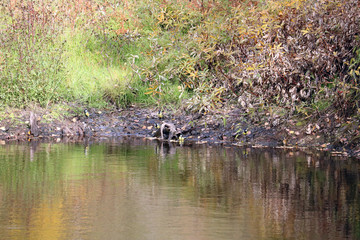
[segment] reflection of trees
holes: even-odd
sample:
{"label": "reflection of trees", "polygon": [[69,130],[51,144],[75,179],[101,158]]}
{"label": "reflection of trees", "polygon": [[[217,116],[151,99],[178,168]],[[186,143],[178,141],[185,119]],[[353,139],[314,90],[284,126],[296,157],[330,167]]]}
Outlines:
{"label": "reflection of trees", "polygon": [[[121,138],[105,144],[61,145],[53,144],[3,146],[0,152],[4,157],[0,166],[0,205],[7,210],[0,213],[0,224],[7,224],[10,218],[13,224],[35,226],[29,229],[35,237],[43,231],[34,224],[41,220],[47,222],[47,229],[60,226],[81,232],[88,227],[91,217],[86,214],[96,214],[99,221],[107,223],[105,228],[110,232],[117,228],[116,233],[129,232],[128,225],[116,225],[119,215],[132,225],[152,226],[152,217],[163,215],[163,219],[167,219],[171,202],[180,205],[179,199],[188,201],[203,213],[208,214],[215,212],[225,213],[236,218],[243,218],[258,236],[265,236],[270,232],[275,234],[274,238],[319,239],[351,237],[359,239],[360,229],[359,163],[351,160],[341,161],[320,155],[286,151],[259,151],[249,148],[244,149],[200,146],[192,147],[179,147],[172,143],[164,142],[156,143],[135,139]],[[189,218],[183,217],[179,223],[180,228],[196,229]],[[146,208],[148,201],[155,203],[156,211]],[[207,223],[198,218],[196,223],[208,228]],[[190,216],[192,208],[178,208],[178,211],[188,211]],[[131,233],[136,237],[137,232],[135,227]],[[64,221],[64,217],[71,219],[71,227],[68,221]],[[68,236],[78,238],[70,232]]]}
{"label": "reflection of trees", "polygon": [[[81,215],[86,208],[87,199],[86,197],[91,191],[75,186],[76,189],[73,194],[78,196],[75,199],[68,196],[72,194],[72,184],[65,184],[68,177],[81,178],[83,173],[90,174],[95,172],[101,167],[102,163],[93,164],[98,155],[103,156],[103,146],[98,147],[92,151],[93,155],[92,159],[85,159],[83,148],[84,146],[31,142],[27,144],[18,144],[1,146],[0,151],[0,194],[1,198],[0,203],[0,226],[12,226],[9,228],[2,228],[0,235],[0,239],[67,239],[62,231],[70,224],[66,218],[70,216],[76,218],[76,214]],[[64,207],[64,203],[70,203],[71,206]],[[77,225],[77,222],[72,222],[72,227]]]}
{"label": "reflection of trees", "polygon": [[[250,206],[262,206],[258,209],[254,208],[255,213],[263,215],[261,221],[265,226],[276,229],[287,237],[293,237],[305,232],[309,233],[316,232],[322,234],[313,238],[326,238],[326,236],[338,237],[345,236],[350,233],[359,234],[360,228],[359,214],[360,210],[359,173],[359,164],[351,161],[341,161],[319,155],[296,152],[276,151],[255,151],[251,149],[235,149],[198,147],[194,150],[189,148],[178,148],[177,160],[160,163],[163,167],[157,167],[158,174],[167,174],[173,176],[166,178],[174,183],[191,186],[188,191],[198,197],[200,204],[205,207],[224,208],[238,215],[242,201],[252,201]],[[173,177],[175,168],[177,176]]]}

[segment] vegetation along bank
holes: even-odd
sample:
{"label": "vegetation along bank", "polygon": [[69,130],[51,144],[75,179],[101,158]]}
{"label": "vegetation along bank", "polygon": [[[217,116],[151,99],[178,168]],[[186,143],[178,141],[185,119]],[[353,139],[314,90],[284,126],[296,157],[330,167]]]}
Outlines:
{"label": "vegetation along bank", "polygon": [[[69,0],[49,1],[45,0],[21,1],[11,0],[0,3],[0,82],[1,124],[0,135],[2,139],[19,139],[26,135],[35,136],[27,131],[35,124],[44,129],[40,135],[82,135],[80,131],[102,132],[102,136],[112,127],[117,134],[131,134],[133,130],[150,137],[158,124],[171,123],[176,127],[175,139],[182,135],[187,140],[194,138],[254,145],[261,143],[286,147],[315,146],[355,155],[359,154],[359,127],[360,113],[358,84],[360,73],[360,3],[356,0],[334,1],[297,0],[257,1],[206,0],[202,1],[163,0],[121,1],[95,0],[79,1]],[[120,122],[134,124],[139,121],[132,131],[122,131]],[[160,110],[166,115],[163,119],[155,116]],[[86,107],[91,115],[87,118],[83,112]],[[100,126],[97,131],[90,130]]]}

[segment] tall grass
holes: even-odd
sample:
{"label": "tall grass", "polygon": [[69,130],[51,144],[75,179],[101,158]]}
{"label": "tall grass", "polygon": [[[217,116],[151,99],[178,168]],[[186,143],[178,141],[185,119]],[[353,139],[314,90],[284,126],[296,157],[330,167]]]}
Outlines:
{"label": "tall grass", "polygon": [[0,81],[2,86],[0,89],[0,99],[2,103],[18,106],[23,106],[31,102],[38,102],[42,105],[46,105],[51,102],[58,101],[67,96],[68,92],[63,83],[65,78],[63,60],[63,50],[58,38],[61,34],[61,28],[55,27],[56,16],[52,15],[51,6],[38,5],[30,1],[26,3],[21,2],[18,8],[14,7],[10,2],[6,4],[1,9],[0,51],[1,61]]}
{"label": "tall grass", "polygon": [[159,64],[153,58],[153,54],[157,52],[158,44],[154,38],[158,38],[162,45],[169,41],[169,37],[155,36],[157,32],[156,18],[150,14],[157,9],[152,8],[149,13],[147,2],[127,1],[116,3],[105,0],[101,1],[91,0],[86,2],[69,0],[63,1],[37,0],[7,1],[1,7],[0,32],[0,54],[1,67],[0,78],[3,86],[0,90],[0,103],[21,107],[34,103],[38,103],[43,106],[60,101],[74,101],[96,107],[103,107],[109,104],[124,105],[136,102],[144,104],[161,104],[161,102],[179,102],[179,96],[187,96],[178,91],[179,87],[177,81],[163,81],[163,77],[156,72],[154,73],[161,83],[159,94],[148,94],[153,82],[148,79],[152,66],[161,71],[165,71],[173,61],[173,56],[166,54],[167,60]]}
{"label": "tall grass", "polygon": [[94,35],[84,31],[80,30],[74,32],[66,32],[64,37],[67,41],[64,54],[67,60],[64,65],[67,72],[67,77],[65,83],[71,90],[74,98],[81,102],[87,103],[92,106],[101,107],[106,106],[106,101],[114,98],[127,88],[131,81],[131,73],[130,68],[117,58],[110,55],[105,51],[101,41],[97,39]]}

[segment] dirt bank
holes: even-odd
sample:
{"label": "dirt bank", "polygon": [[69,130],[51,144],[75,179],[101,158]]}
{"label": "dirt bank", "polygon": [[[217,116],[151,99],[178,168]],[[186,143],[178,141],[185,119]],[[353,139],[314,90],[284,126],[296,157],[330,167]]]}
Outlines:
{"label": "dirt bank", "polygon": [[[104,138],[126,136],[135,136],[160,139],[168,142],[159,135],[160,127],[164,124],[170,124],[175,126],[173,141],[179,141],[180,135],[184,140],[180,139],[180,144],[195,143],[236,145],[240,146],[245,145],[255,147],[308,148],[314,148],[342,155],[360,157],[360,148],[357,142],[359,134],[359,125],[357,121],[350,121],[346,123],[336,122],[333,116],[321,120],[309,122],[277,116],[264,115],[261,119],[249,118],[240,108],[230,108],[206,114],[185,114],[180,110],[173,111],[164,110],[159,114],[159,109],[129,107],[131,108],[109,111],[102,111],[90,108],[88,117],[85,113],[70,113],[64,118],[56,119],[49,118],[49,113],[44,110],[17,110],[8,115],[0,123],[0,135],[1,143],[4,144],[9,141],[29,141],[37,139],[49,139],[60,141],[64,138],[78,140],[84,138]],[[164,138],[169,135],[165,133]]]}

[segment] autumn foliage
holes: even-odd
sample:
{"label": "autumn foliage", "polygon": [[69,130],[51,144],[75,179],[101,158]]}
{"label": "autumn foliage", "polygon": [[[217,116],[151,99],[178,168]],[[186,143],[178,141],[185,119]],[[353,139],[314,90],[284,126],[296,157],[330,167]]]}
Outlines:
{"label": "autumn foliage", "polygon": [[[84,62],[89,60],[89,56],[93,57],[94,63],[109,71],[108,78],[109,84],[98,84],[96,89],[103,100],[120,105],[152,98],[158,104],[167,101],[174,101],[174,96],[184,103],[187,110],[203,112],[212,111],[227,103],[239,105],[247,112],[257,108],[282,107],[292,114],[299,114],[309,117],[324,111],[333,111],[344,118],[358,112],[359,90],[357,86],[360,74],[360,2],[355,0],[335,1],[296,0],[236,1],[214,0],[191,1],[175,0],[130,0],[117,2],[104,0],[60,1],[21,1],[11,0],[2,5],[1,54],[2,81],[10,83],[8,88],[1,91],[0,98],[4,101],[13,100],[20,96],[31,101],[57,101],[63,97],[73,99],[77,97],[71,93],[72,83],[71,75],[66,72],[67,56],[81,55]],[[132,72],[124,77],[132,81],[123,88],[119,88],[122,76],[113,77],[113,68],[125,69]],[[83,51],[69,54],[69,46],[75,34],[83,37],[81,44]],[[42,91],[54,93],[54,97],[43,97]],[[16,97],[9,97],[9,92],[17,92]],[[17,81],[24,79],[20,88]],[[84,83],[80,89],[87,89]],[[90,91],[89,98],[95,94]],[[31,88],[40,89],[34,92]]]}
{"label": "autumn foliage", "polygon": [[199,88],[205,83],[212,86],[213,92],[223,88],[222,95],[227,100],[235,99],[246,108],[256,104],[274,104],[290,108],[291,112],[302,112],[308,115],[313,109],[307,110],[298,106],[308,106],[324,99],[329,103],[325,107],[335,106],[345,115],[352,114],[357,107],[358,93],[357,82],[359,78],[360,15],[358,1],[268,1],[264,2],[248,2],[224,9],[221,5],[212,7],[203,15],[204,21],[195,28],[192,34],[195,43],[180,62],[182,81],[190,88]]}

